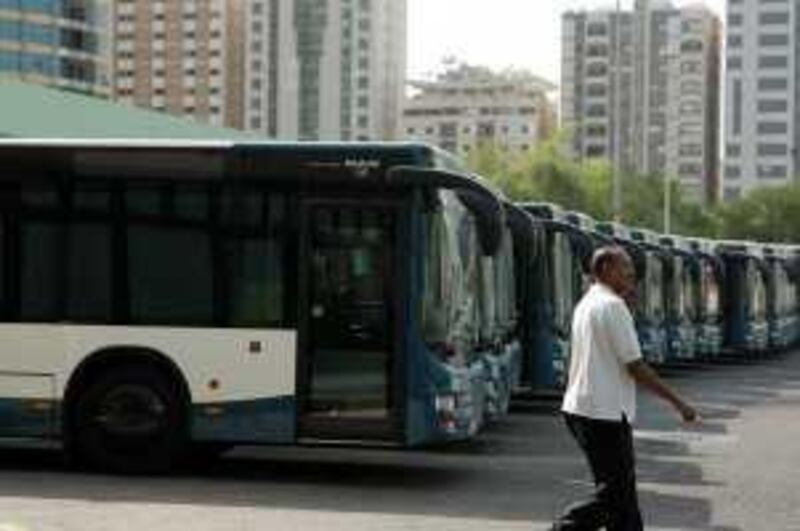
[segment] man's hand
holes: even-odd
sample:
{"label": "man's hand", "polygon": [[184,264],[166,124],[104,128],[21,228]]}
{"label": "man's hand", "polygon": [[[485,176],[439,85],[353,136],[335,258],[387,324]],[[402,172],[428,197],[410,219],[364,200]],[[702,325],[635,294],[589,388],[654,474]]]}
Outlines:
{"label": "man's hand", "polygon": [[690,424],[694,423],[699,422],[700,418],[698,412],[691,406],[682,402],[676,406],[682,418],[683,422]]}
{"label": "man's hand", "polygon": [[627,365],[629,373],[636,382],[644,387],[648,390],[666,401],[674,407],[682,417],[683,422],[688,423],[696,423],[699,419],[699,415],[695,409],[683,400],[664,382],[660,378],[652,368],[647,363],[642,360],[638,360]]}

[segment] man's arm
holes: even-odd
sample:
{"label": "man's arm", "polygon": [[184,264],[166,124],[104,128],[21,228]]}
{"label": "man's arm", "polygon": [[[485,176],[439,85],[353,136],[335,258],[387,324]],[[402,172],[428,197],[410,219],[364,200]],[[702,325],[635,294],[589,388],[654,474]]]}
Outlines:
{"label": "man's arm", "polygon": [[628,371],[632,378],[640,385],[649,391],[672,405],[678,412],[681,416],[684,422],[695,422],[698,417],[696,410],[687,403],[670,388],[647,363],[640,359],[632,362],[626,365]]}

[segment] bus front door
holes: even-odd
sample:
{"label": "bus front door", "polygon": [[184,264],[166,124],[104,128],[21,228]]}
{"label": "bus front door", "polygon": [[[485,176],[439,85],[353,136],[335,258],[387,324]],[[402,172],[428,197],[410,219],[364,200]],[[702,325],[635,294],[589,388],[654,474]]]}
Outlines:
{"label": "bus front door", "polygon": [[298,384],[300,412],[298,428],[301,440],[390,441],[398,439],[399,412],[395,410],[397,369],[394,354],[398,336],[395,326],[395,288],[397,213],[393,206],[365,206],[354,203],[313,201],[305,204],[302,213],[304,238],[300,251],[301,298],[299,302],[300,320],[300,351]]}

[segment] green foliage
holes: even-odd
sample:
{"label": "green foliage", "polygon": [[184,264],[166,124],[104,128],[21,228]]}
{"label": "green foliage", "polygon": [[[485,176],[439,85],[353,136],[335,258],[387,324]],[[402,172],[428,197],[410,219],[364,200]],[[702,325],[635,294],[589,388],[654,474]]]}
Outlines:
{"label": "green foliage", "polygon": [[800,183],[773,188],[764,188],[754,191],[742,199],[724,204],[718,210],[722,233],[728,238],[761,241],[770,241],[791,243],[800,241]]}
{"label": "green foliage", "polygon": [[[537,145],[537,149],[524,153],[512,153],[492,144],[484,144],[472,152],[468,160],[469,167],[498,185],[508,197],[516,201],[544,201],[560,204],[564,209],[582,211],[599,220],[612,219],[613,171],[609,161],[600,159],[579,163],[573,161],[562,152],[563,136],[557,135]],[[742,199],[717,206],[702,205],[690,200],[676,181],[671,186],[671,232],[691,236],[785,242],[800,241],[800,184],[759,190]],[[661,232],[664,228],[664,182],[661,176],[628,174],[621,176],[622,196],[621,221],[628,225],[648,228]]]}

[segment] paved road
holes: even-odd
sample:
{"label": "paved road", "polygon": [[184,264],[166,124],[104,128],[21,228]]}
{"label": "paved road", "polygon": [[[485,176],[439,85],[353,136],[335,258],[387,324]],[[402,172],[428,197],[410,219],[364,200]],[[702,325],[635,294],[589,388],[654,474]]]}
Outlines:
{"label": "paved road", "polygon": [[[203,471],[166,478],[123,478],[81,474],[64,469],[56,452],[37,449],[0,449],[0,531],[146,529],[191,530],[428,530],[447,531],[544,529],[559,508],[588,489],[586,466],[550,406],[540,404],[522,409],[475,441],[443,451],[418,453],[330,449],[265,448],[240,450]],[[636,434],[641,498],[649,529],[800,530],[800,380],[800,355],[753,364],[702,368],[693,372],[679,371],[671,375],[673,383],[699,404],[706,420],[691,431],[679,428],[669,411],[649,399],[642,399],[640,424]]]}

